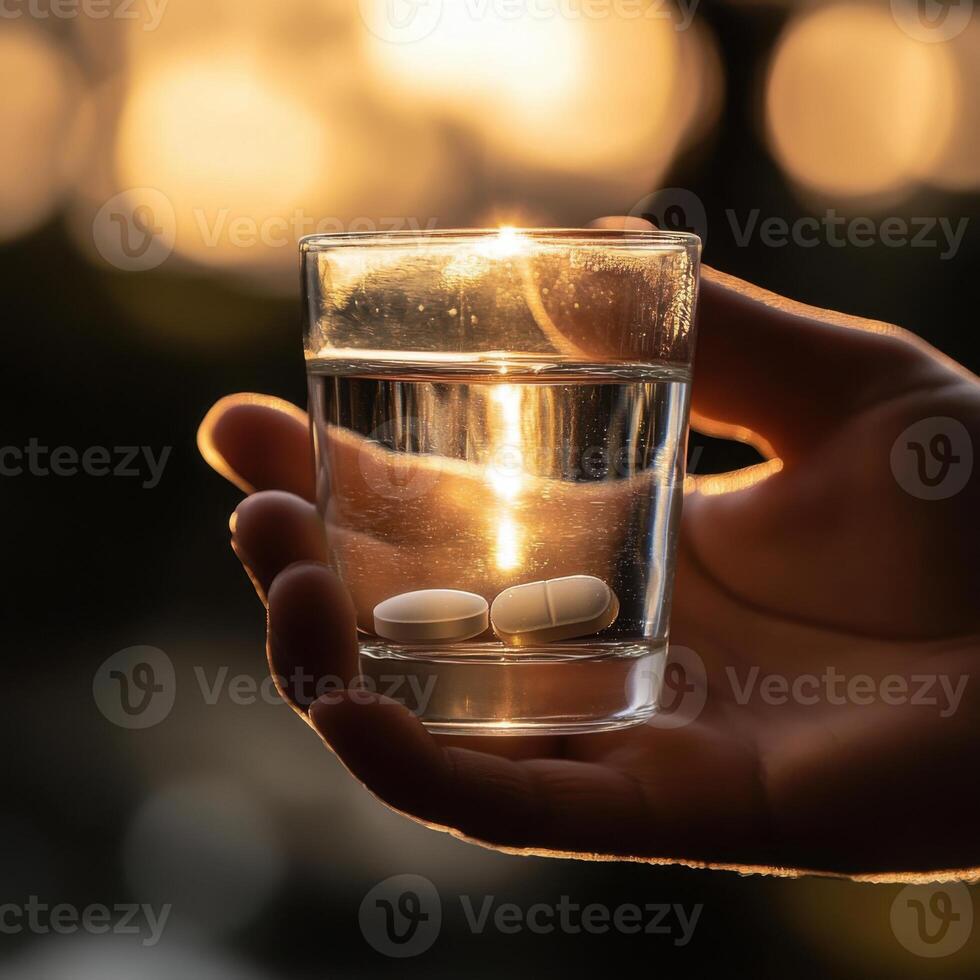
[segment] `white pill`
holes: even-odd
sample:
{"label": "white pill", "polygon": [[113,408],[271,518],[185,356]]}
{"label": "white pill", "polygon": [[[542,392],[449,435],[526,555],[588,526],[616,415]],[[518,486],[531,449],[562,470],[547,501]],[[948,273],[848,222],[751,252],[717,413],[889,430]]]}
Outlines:
{"label": "white pill", "polygon": [[492,628],[501,640],[516,647],[591,635],[614,623],[619,611],[618,597],[606,583],[593,576],[577,575],[530,583],[510,588],[499,594],[493,601],[490,612]]}
{"label": "white pill", "polygon": [[471,638],[485,631],[488,626],[488,603],[482,596],[458,590],[444,589],[430,589],[404,593],[387,599],[376,605],[373,611],[375,632],[381,637],[402,643],[441,641],[454,642]]}

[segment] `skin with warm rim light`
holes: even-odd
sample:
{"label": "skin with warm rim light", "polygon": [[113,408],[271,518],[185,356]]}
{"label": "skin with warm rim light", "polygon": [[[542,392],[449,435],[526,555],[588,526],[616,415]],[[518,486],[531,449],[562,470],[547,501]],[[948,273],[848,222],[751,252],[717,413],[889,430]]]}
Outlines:
{"label": "skin with warm rim light", "polygon": [[[353,774],[385,803],[427,825],[483,845],[517,853],[667,863],[783,874],[820,873],[883,881],[966,879],[980,874],[980,790],[971,774],[980,746],[980,691],[972,679],[980,664],[980,477],[974,472],[963,490],[945,500],[921,500],[905,492],[890,472],[890,448],[906,427],[925,418],[959,419],[980,448],[980,380],[899,328],[805,307],[705,268],[701,290],[692,418],[699,429],[752,442],[770,459],[748,474],[695,480],[684,504],[672,622],[672,644],[694,649],[706,665],[706,706],[691,724],[673,729],[642,726],[618,732],[563,737],[457,738],[430,735],[402,705],[364,692],[296,709]],[[275,674],[357,675],[355,608],[326,561],[327,538],[314,506],[307,419],[300,409],[267,396],[233,395],[219,401],[202,424],[198,442],[209,463],[249,494],[232,519],[233,545],[269,611],[268,655]],[[817,676],[831,666],[849,676],[964,676],[969,679],[955,713],[943,718],[935,705],[738,702],[727,672]]]}

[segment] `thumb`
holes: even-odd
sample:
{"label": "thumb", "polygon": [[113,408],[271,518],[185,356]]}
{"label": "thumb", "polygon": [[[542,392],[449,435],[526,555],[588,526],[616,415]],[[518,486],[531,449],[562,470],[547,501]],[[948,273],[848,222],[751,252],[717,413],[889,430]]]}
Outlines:
{"label": "thumb", "polygon": [[[804,305],[703,265],[697,313],[697,341],[691,411],[695,427],[710,434],[753,443],[767,456],[778,455],[787,463],[803,455],[860,411],[916,388],[933,386],[973,375],[914,335],[894,325]],[[608,229],[653,230],[653,224],[634,217],[606,217],[592,224]]]}

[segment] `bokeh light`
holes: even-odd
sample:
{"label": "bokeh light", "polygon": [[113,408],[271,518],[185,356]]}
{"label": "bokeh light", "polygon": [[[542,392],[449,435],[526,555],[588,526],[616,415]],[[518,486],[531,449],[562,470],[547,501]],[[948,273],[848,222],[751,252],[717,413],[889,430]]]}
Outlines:
{"label": "bokeh light", "polygon": [[783,901],[773,905],[784,924],[821,963],[827,976],[866,976],[873,972],[897,980],[922,980],[926,977],[951,978],[976,976],[980,965],[980,933],[974,932],[965,946],[953,954],[930,958],[912,954],[899,940],[890,921],[890,909],[904,886],[856,884],[848,881],[813,878],[807,881],[806,887],[786,891]]}
{"label": "bokeh light", "polygon": [[[379,18],[387,16],[386,0],[328,10],[314,0],[289,0],[272,8],[258,0],[219,0],[209,5],[171,0],[159,29],[146,30],[143,21],[119,22],[96,35],[85,24],[86,57],[107,68],[85,101],[100,125],[88,166],[74,170],[75,201],[69,215],[70,229],[82,251],[101,266],[90,239],[93,219],[106,202],[141,187],[160,191],[172,207],[176,247],[163,269],[179,275],[189,265],[207,266],[255,293],[293,293],[296,240],[304,234],[497,224],[505,218],[521,224],[568,224],[568,201],[589,215],[639,197],[662,176],[679,151],[708,136],[717,119],[723,89],[720,62],[710,31],[699,22],[680,32],[664,17],[623,17],[613,5],[599,18],[558,6],[550,18],[530,7],[515,17],[498,5],[445,4],[436,31],[412,44],[392,44],[372,33],[362,12],[377,2]],[[180,313],[189,337],[222,333]],[[137,324],[159,319],[145,304],[131,312]]]}
{"label": "bokeh light", "polygon": [[135,815],[124,842],[123,853],[126,874],[134,893],[146,901],[172,904],[171,928],[188,929],[207,935],[241,927],[258,915],[273,895],[284,874],[284,861],[275,827],[256,798],[226,778],[199,778],[167,785],[150,797]]}
{"label": "bokeh light", "polygon": [[52,212],[65,188],[67,175],[66,158],[79,135],[71,123],[81,83],[70,60],[59,46],[38,31],[18,25],[4,28],[0,36],[0,88],[4,92],[0,104],[0,131],[4,135],[0,147],[0,240],[16,237],[41,223]]}
{"label": "bokeh light", "polygon": [[319,191],[330,167],[325,127],[315,113],[275,82],[245,50],[188,55],[155,65],[136,77],[120,122],[117,146],[117,169],[122,186],[155,187],[171,201],[177,218],[176,249],[181,253],[204,263],[255,263],[267,257],[264,253],[292,240],[283,222],[297,209],[308,209],[321,199]]}
{"label": "bokeh light", "polygon": [[839,4],[802,14],[791,22],[778,43],[769,68],[765,96],[766,128],[772,152],[791,177],[808,190],[837,197],[860,198],[889,193],[906,186],[943,153],[952,126],[958,100],[958,82],[950,56],[943,46],[915,41],[898,27],[885,5]]}
{"label": "bokeh light", "polygon": [[[551,112],[585,66],[585,39],[579,23],[559,17],[542,19],[525,16],[504,16],[495,4],[487,4],[480,17],[480,8],[466,3],[444,4],[438,24],[431,33],[411,43],[392,44],[370,32],[365,32],[373,68],[383,75],[409,85],[415,92],[442,103],[453,102],[470,108],[476,100],[485,99],[489,104],[506,105],[531,115]],[[383,8],[388,0],[366,0]]]}
{"label": "bokeh light", "polygon": [[962,96],[959,103],[959,115],[950,132],[942,152],[929,169],[927,176],[931,183],[954,190],[968,190],[980,186],[980,100],[977,96],[980,91],[980,20],[974,18],[968,28],[943,45],[954,59]]}
{"label": "bokeh light", "polygon": [[680,58],[674,81],[677,104],[677,119],[680,129],[681,146],[695,145],[710,135],[716,125],[721,112],[724,96],[724,71],[716,37],[702,21],[695,21],[688,29],[678,34],[680,46]]}
{"label": "bokeh light", "polygon": [[[0,237],[20,340],[8,359],[20,381],[11,403],[38,408],[9,424],[52,444],[127,443],[173,448],[161,486],[146,492],[127,479],[5,479],[9,510],[31,497],[70,520],[12,521],[11,555],[29,522],[33,538],[8,589],[26,627],[9,642],[38,656],[9,658],[13,731],[29,734],[11,755],[17,788],[0,823],[6,900],[172,906],[160,944],[144,947],[138,935],[5,935],[0,980],[257,980],[383,973],[539,972],[600,970],[637,937],[472,935],[460,904],[557,902],[642,903],[652,895],[705,913],[689,948],[657,943],[664,971],[704,975],[722,947],[735,975],[946,977],[980,976],[980,927],[957,954],[926,960],[905,948],[888,917],[900,888],[812,878],[790,881],[707,875],[637,864],[555,861],[502,854],[429,829],[382,805],[276,697],[237,698],[238,681],[267,684],[262,609],[223,575],[235,560],[214,544],[234,499],[185,448],[209,401],[236,387],[304,396],[296,304],[296,237],[307,232],[582,224],[596,215],[622,213],[657,187],[687,188],[714,222],[706,261],[808,301],[900,321],[977,371],[964,278],[977,261],[974,218],[953,255],[909,246],[770,248],[756,235],[742,247],[724,225],[817,215],[826,207],[891,216],[934,215],[965,231],[980,185],[980,13],[961,34],[931,44],[902,33],[886,0],[640,0],[671,20],[616,16],[631,5],[578,0],[158,0],[111,4],[113,16],[98,16],[98,1],[0,0]],[[529,546],[520,512],[536,481],[512,386],[504,384],[483,420],[497,433],[484,489],[488,559],[506,576]],[[181,684],[171,717],[136,735],[108,723],[90,699],[92,670],[113,648],[145,640],[172,654]],[[447,911],[437,948],[402,967],[375,954],[358,927],[358,903],[380,880],[411,870],[433,880]],[[132,271],[99,254],[93,222],[103,206],[157,187],[175,206],[176,251],[149,271]],[[713,462],[748,459],[709,428],[684,487],[706,496],[749,486],[781,469],[780,459],[717,474]],[[393,5],[445,12],[432,34],[404,45],[372,35],[364,9],[387,16]],[[84,569],[51,617],[50,590],[35,588],[68,540]],[[56,391],[40,383],[59,352],[79,366]],[[765,145],[741,124],[749,109],[764,110]],[[474,253],[446,267],[459,286],[482,257]],[[910,3],[936,19],[971,1]],[[794,204],[767,161],[767,148],[798,196]],[[491,250],[519,251],[520,235],[505,231]],[[346,272],[352,290],[360,274],[351,255]],[[695,20],[676,31],[681,8]]]}
{"label": "bokeh light", "polygon": [[[617,16],[612,6],[605,17],[572,16],[558,8],[548,18],[530,8],[513,16],[492,4],[482,8],[460,3],[444,5],[443,15],[430,34],[411,43],[392,44],[365,29],[362,33],[373,77],[389,98],[405,101],[407,95],[432,111],[444,112],[475,128],[491,149],[512,160],[554,170],[581,173],[604,167],[626,170],[642,165],[656,173],[669,160],[682,134],[684,113],[678,110],[683,93],[696,92],[701,78],[680,77],[681,43],[671,24],[663,18]],[[386,0],[370,0],[381,7]]]}
{"label": "bokeh light", "polygon": [[0,965],[0,980],[130,980],[136,976],[143,980],[173,980],[177,977],[217,980],[279,980],[279,978],[241,957],[209,945],[175,941],[165,934],[162,941],[152,946],[145,946],[124,935],[78,936],[49,935],[30,946],[22,954]]}

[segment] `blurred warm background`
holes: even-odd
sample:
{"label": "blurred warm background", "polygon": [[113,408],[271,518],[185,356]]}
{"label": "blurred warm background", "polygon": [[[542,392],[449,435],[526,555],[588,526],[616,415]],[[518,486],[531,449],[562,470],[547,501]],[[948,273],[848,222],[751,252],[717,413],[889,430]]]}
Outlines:
{"label": "blurred warm background", "polygon": [[[431,976],[610,972],[612,962],[685,975],[967,977],[980,970],[980,937],[946,959],[919,959],[900,945],[888,923],[896,889],[816,880],[793,882],[670,869],[517,859],[467,846],[388,813],[348,778],[281,704],[208,703],[200,678],[264,677],[262,614],[227,546],[226,520],[238,497],[197,459],[193,430],[213,398],[243,388],[303,399],[295,240],[308,232],[512,224],[580,225],[599,215],[631,212],[686,224],[706,237],[706,262],[807,302],[905,324],[976,371],[980,178],[980,18],[970,3],[691,1],[495,3],[485,0],[136,0],[132,4],[7,0],[0,18],[0,275],[5,307],[4,445],[173,447],[158,487],[127,478],[4,476],[7,637],[5,705],[9,789],[2,815],[2,902],[172,902],[174,910],[162,941],[151,949],[123,936],[2,935],[0,978],[83,978]],[[687,947],[658,936],[470,935],[455,895],[520,902],[705,903],[701,923]],[[358,932],[357,906],[374,882],[405,871],[431,878],[448,910],[439,943],[419,960],[386,960]],[[144,732],[111,726],[92,701],[92,675],[110,654],[137,643],[162,648],[175,666],[178,698],[169,718]],[[825,218],[830,211],[850,222],[865,218],[877,231],[864,243],[767,244],[758,233],[742,237],[751,220]],[[700,441],[702,468],[735,466],[746,457],[737,447]],[[919,244],[887,239],[885,221],[914,233],[931,221]]]}

